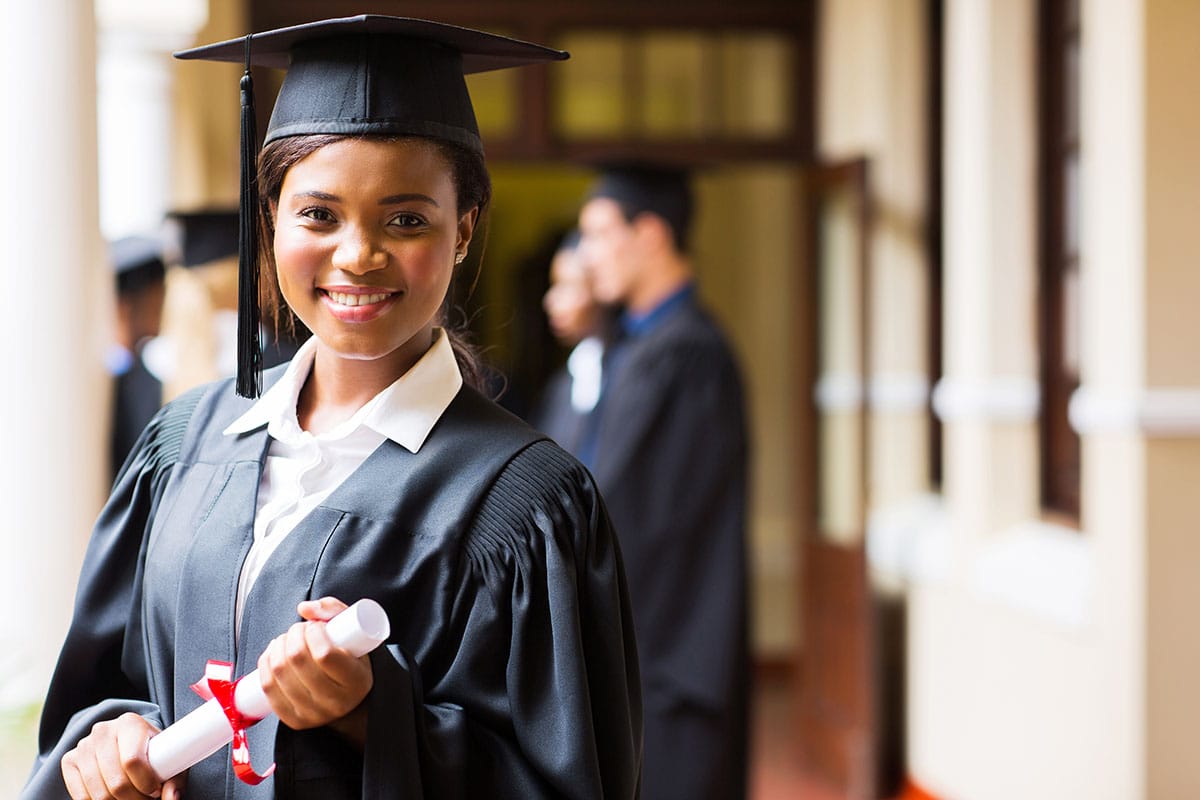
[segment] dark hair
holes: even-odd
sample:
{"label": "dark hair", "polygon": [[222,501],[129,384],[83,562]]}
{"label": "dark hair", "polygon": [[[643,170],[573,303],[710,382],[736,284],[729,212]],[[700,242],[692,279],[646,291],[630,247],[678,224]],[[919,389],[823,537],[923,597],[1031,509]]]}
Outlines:
{"label": "dark hair", "polygon": [[686,252],[691,226],[694,201],[688,172],[681,168],[632,162],[611,165],[605,168],[588,193],[588,198],[607,198],[616,202],[626,221],[631,223],[643,213],[652,213],[662,219],[670,231],[677,251]]}
{"label": "dark hair", "polygon": [[[260,301],[266,315],[273,320],[276,330],[293,334],[301,324],[285,303],[278,285],[273,247],[274,229],[273,206],[277,206],[285,176],[292,166],[323,147],[342,140],[367,138],[384,141],[399,141],[409,138],[419,138],[434,145],[450,167],[455,188],[458,215],[476,206],[480,211],[476,224],[477,238],[486,240],[484,218],[492,193],[491,180],[482,155],[452,142],[431,138],[394,136],[351,136],[339,134],[310,134],[279,139],[265,145],[258,157],[260,251],[259,260],[261,294]],[[453,292],[448,290],[438,321],[445,329],[465,382],[475,388],[482,388],[485,379],[481,360],[464,324],[451,324],[450,306]],[[473,262],[480,264],[481,246]],[[466,314],[456,314],[460,318],[466,320]]]}

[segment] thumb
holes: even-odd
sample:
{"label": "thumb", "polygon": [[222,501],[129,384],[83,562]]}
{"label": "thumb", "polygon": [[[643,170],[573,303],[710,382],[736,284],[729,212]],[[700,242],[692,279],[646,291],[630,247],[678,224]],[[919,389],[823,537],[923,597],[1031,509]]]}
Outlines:
{"label": "thumb", "polygon": [[307,621],[328,621],[348,607],[345,603],[333,597],[323,597],[317,600],[302,601],[297,607],[298,614]]}

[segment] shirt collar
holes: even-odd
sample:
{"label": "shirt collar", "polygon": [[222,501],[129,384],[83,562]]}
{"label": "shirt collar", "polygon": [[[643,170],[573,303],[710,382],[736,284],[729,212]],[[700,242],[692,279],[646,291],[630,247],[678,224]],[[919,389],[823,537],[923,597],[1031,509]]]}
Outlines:
{"label": "shirt collar", "polygon": [[[352,428],[368,427],[416,454],[439,419],[461,388],[463,381],[448,337],[443,329],[436,329],[433,344],[415,365],[367,404],[366,412]],[[227,427],[223,433],[229,435],[244,433],[266,425],[272,432],[298,429],[296,410],[298,397],[314,361],[317,342],[316,337],[311,337],[300,348],[279,380],[266,391],[249,410]],[[334,435],[344,435],[349,432],[339,427]]]}
{"label": "shirt collar", "polygon": [[695,293],[695,284],[691,280],[662,301],[652,309],[644,313],[635,314],[625,310],[620,319],[621,328],[625,334],[635,336],[647,333],[656,328],[679,307],[689,302]]}

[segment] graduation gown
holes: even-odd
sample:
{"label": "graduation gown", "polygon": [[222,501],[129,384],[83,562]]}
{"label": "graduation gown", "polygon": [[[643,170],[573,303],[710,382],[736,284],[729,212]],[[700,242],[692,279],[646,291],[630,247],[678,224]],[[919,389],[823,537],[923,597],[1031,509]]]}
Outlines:
{"label": "graduation gown", "polygon": [[272,716],[249,729],[250,750],[259,771],[274,757],[278,772],[255,788],[232,775],[228,746],[190,769],[187,798],[628,798],[636,796],[641,752],[641,716],[634,637],[622,566],[606,513],[588,473],[563,451],[467,387],[462,388],[417,454],[387,440],[280,544],[246,598],[238,646],[232,629],[239,568],[251,545],[256,492],[268,443],[265,427],[233,437],[220,432],[250,406],[226,382],[179,398],[157,415],[139,441],[94,529],[80,580],[74,616],[44,708],[36,764],[21,797],[34,800],[66,797],[58,762],[98,722],[131,710],[164,727],[201,704],[188,686],[202,676],[206,659],[231,661],[238,677],[252,670],[268,642],[295,622],[298,601],[332,594],[348,603],[371,596],[389,612],[392,636],[371,656],[374,684],[368,696],[368,737],[362,754],[326,728],[292,732]]}
{"label": "graduation gown", "polygon": [[140,436],[141,432],[162,406],[163,387],[161,381],[147,369],[139,351],[133,354],[131,368],[115,377],[110,442],[110,479],[115,477]]}
{"label": "graduation gown", "polygon": [[586,416],[575,409],[571,403],[572,378],[568,370],[564,367],[553,374],[547,382],[529,418],[530,423],[536,428],[544,433],[569,452],[577,452],[583,422]]}
{"label": "graduation gown", "polygon": [[604,392],[591,420],[593,448],[587,455],[620,540],[633,605],[643,684],[645,747],[642,796],[648,800],[722,800],[745,797],[749,681],[745,531],[747,442],[739,371],[727,342],[711,318],[689,297],[647,332],[625,336],[609,349]]}

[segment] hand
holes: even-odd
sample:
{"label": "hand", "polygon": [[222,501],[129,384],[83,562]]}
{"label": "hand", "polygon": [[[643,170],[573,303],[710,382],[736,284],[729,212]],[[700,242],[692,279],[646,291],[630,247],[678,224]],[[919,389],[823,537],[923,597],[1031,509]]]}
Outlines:
{"label": "hand", "polygon": [[165,800],[180,800],[187,773],[161,783],[150,766],[147,756],[148,739],[160,731],[142,717],[130,711],[113,720],[96,723],[88,735],[63,757],[60,765],[67,790],[73,800],[129,800],[161,796]]}
{"label": "hand", "polygon": [[327,597],[316,601],[300,602],[297,613],[307,622],[296,623],[284,634],[273,640],[257,662],[265,695],[282,723],[295,731],[328,725],[341,732],[361,746],[365,741],[366,717],[363,701],[373,685],[373,674],[368,656],[356,658],[345,650],[334,646],[327,635],[325,622],[348,607],[336,598]]}

